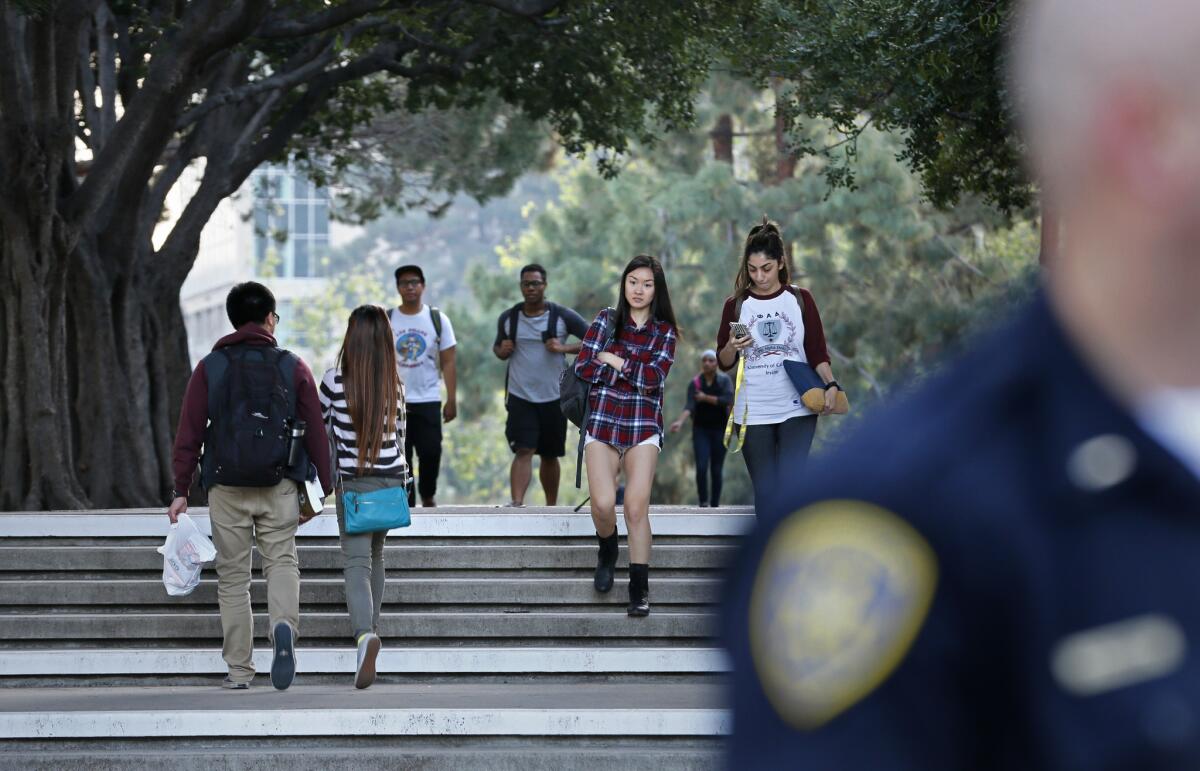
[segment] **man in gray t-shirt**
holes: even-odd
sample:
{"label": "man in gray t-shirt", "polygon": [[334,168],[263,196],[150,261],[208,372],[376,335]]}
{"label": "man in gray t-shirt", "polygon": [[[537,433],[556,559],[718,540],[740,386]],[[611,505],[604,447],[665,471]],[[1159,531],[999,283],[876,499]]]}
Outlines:
{"label": "man in gray t-shirt", "polygon": [[566,422],[559,405],[559,383],[562,370],[567,366],[565,355],[579,353],[580,343],[566,344],[568,334],[583,340],[589,325],[574,310],[545,301],[546,271],[542,266],[534,264],[521,269],[520,286],[524,301],[500,314],[493,351],[497,357],[508,362],[506,378],[506,437],[515,455],[510,472],[512,499],[510,505],[521,507],[532,476],[532,459],[535,454],[541,458],[539,474],[548,505],[556,505],[560,473],[559,459],[565,455]]}

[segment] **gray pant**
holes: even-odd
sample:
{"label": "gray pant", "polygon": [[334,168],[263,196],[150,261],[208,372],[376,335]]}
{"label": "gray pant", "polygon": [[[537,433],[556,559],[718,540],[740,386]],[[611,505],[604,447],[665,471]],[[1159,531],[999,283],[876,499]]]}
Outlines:
{"label": "gray pant", "polygon": [[798,477],[804,468],[814,436],[817,420],[817,415],[793,417],[781,423],[746,426],[743,453],[754,491],[756,514],[762,514],[773,495],[777,493],[781,482]]}
{"label": "gray pant", "polygon": [[[342,496],[337,494],[336,506],[341,548],[344,559],[344,572],[345,592],[352,630],[355,639],[367,632],[378,632],[378,627],[386,580],[384,554],[386,531],[357,534],[346,534]],[[346,491],[367,492],[403,485],[400,479],[384,477],[361,477],[346,480],[341,484]]]}

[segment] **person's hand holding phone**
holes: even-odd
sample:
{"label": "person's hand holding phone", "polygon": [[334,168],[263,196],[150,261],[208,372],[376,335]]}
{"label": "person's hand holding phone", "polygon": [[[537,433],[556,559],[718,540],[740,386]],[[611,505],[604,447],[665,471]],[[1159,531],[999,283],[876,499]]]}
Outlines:
{"label": "person's hand holding phone", "polygon": [[753,346],[754,342],[747,325],[740,322],[730,322],[731,345],[737,351],[742,351]]}

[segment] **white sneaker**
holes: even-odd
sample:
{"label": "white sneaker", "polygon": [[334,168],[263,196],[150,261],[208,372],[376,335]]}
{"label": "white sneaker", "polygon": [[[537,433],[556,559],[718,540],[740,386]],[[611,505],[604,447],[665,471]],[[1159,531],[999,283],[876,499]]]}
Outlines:
{"label": "white sneaker", "polygon": [[357,661],[355,683],[355,689],[367,689],[374,681],[376,677],[376,660],[381,647],[381,639],[373,633],[364,633],[359,639],[357,649]]}

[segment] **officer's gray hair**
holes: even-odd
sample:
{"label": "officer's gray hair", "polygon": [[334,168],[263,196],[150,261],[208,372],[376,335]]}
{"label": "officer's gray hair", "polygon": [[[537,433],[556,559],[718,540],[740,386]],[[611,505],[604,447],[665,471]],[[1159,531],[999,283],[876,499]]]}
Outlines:
{"label": "officer's gray hair", "polygon": [[1156,87],[1178,100],[1200,102],[1196,84],[1200,74],[1200,1],[1186,0],[1025,0],[1014,24],[1009,67],[1014,101],[1030,146],[1035,169],[1045,183],[1063,185],[1080,178],[1086,161],[1080,139],[1086,137],[1088,124],[1106,108],[1106,100],[1121,83],[1131,87]]}

